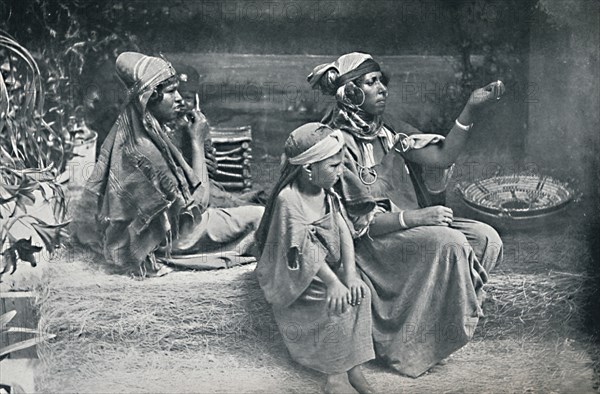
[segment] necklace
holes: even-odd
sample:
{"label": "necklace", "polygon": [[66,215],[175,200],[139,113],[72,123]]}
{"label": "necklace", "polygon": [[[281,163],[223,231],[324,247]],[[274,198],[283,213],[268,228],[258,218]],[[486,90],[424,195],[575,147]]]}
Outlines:
{"label": "necklace", "polygon": [[362,166],[357,163],[357,165],[359,168],[359,178],[363,184],[367,185],[371,185],[375,183],[377,181],[378,177],[377,171],[373,168],[369,168],[364,166]]}
{"label": "necklace", "polygon": [[[378,174],[374,167],[365,166],[360,164],[356,158],[351,154],[349,156],[354,162],[358,169],[358,176],[361,181],[364,185],[372,185],[376,182],[378,178]],[[375,160],[371,159],[371,163]],[[371,157],[372,155],[372,147],[371,150]]]}
{"label": "necklace", "polygon": [[352,155],[348,155],[352,160],[355,164],[358,169],[358,176],[361,182],[366,185],[373,185],[377,181],[378,177],[377,171],[373,167],[369,167],[361,165]]}

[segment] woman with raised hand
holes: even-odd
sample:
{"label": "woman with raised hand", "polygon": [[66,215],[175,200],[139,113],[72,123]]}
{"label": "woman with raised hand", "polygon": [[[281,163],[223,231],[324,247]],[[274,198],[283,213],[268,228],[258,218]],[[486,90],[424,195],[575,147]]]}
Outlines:
{"label": "woman with raised hand", "polygon": [[273,190],[257,233],[259,260],[256,270],[259,282],[268,302],[272,304],[275,318],[284,341],[293,359],[302,365],[327,374],[326,393],[370,393],[371,389],[362,374],[359,366],[374,357],[371,330],[370,295],[369,290],[356,269],[353,242],[353,228],[346,217],[338,196],[331,188],[338,180],[343,169],[344,138],[341,132],[319,123],[309,123],[294,130],[286,141],[284,161],[280,178]]}
{"label": "woman with raised hand", "polygon": [[[127,271],[138,271],[143,276],[162,276],[171,270],[170,266],[197,269],[223,268],[255,261],[251,253],[254,242],[254,234],[263,212],[263,207],[249,205],[232,208],[213,208],[210,199],[210,186],[204,148],[209,125],[197,102],[194,110],[188,111],[178,89],[179,79],[171,63],[164,59],[135,52],[123,52],[116,59],[116,71],[128,94],[120,114],[103,144],[93,171],[86,183],[72,223],[72,233],[80,243],[103,255],[106,261]],[[179,148],[175,146],[167,134],[167,124],[186,117],[185,130],[190,139],[191,163],[186,162]]]}
{"label": "woman with raised hand", "polygon": [[[373,333],[377,355],[398,371],[412,377],[420,375],[469,341],[482,313],[480,303],[484,293],[482,287],[487,282],[487,274],[501,258],[502,243],[496,231],[488,225],[471,220],[454,217],[451,208],[435,204],[444,191],[451,168],[464,146],[482,108],[496,102],[505,90],[500,80],[475,90],[446,137],[434,134],[421,134],[418,130],[405,125],[402,130],[396,130],[384,120],[388,91],[388,79],[371,55],[356,52],[343,55],[334,62],[317,66],[308,77],[309,84],[326,94],[335,96],[336,104],[322,121],[343,133],[346,143],[345,166],[359,178],[364,187],[377,202],[377,208],[370,215],[352,215],[355,229],[367,232],[355,242],[357,263],[372,293],[374,326]],[[351,200],[345,199],[346,207],[350,213]]]}

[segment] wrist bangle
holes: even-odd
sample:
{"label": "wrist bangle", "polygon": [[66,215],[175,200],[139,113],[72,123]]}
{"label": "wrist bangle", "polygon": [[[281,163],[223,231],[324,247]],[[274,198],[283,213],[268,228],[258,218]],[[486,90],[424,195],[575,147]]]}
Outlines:
{"label": "wrist bangle", "polygon": [[473,124],[474,123],[472,123],[468,125],[464,125],[457,120],[459,119],[456,119],[455,122],[456,126],[462,130],[466,132],[468,131],[472,128]]}
{"label": "wrist bangle", "polygon": [[406,224],[405,220],[404,222],[404,211],[400,211],[398,218],[399,223],[401,227],[401,229],[406,229],[409,227]]}

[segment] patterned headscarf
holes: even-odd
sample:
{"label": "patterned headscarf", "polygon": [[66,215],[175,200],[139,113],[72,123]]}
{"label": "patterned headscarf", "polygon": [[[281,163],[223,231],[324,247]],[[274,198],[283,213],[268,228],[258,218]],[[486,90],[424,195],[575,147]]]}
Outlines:
{"label": "patterned headscarf", "polygon": [[315,89],[319,88],[319,84],[322,78],[329,78],[328,71],[333,69],[337,71],[337,77],[335,81],[331,81],[337,88],[335,94],[337,104],[337,108],[333,108],[321,121],[322,123],[329,124],[335,128],[349,132],[359,139],[368,140],[372,140],[376,138],[382,124],[381,116],[371,116],[365,113],[357,104],[352,102],[346,95],[346,84],[350,83],[361,76],[371,72],[381,71],[378,63],[374,61],[370,55],[364,53],[355,52],[343,55],[335,61],[331,63],[322,64],[314,68],[313,72],[307,77],[309,84]]}
{"label": "patterned headscarf", "polygon": [[274,187],[268,202],[262,219],[256,234],[256,238],[258,242],[258,250],[262,252],[271,220],[275,201],[281,190],[295,180],[299,174],[303,164],[308,164],[318,162],[334,155],[342,149],[344,145],[344,141],[343,136],[339,130],[334,130],[328,126],[317,122],[312,122],[299,127],[292,132],[286,141],[285,146],[285,152],[281,170],[280,178]]}
{"label": "patterned headscarf", "polygon": [[127,89],[127,102],[137,98],[144,109],[154,89],[161,83],[176,75],[176,72],[171,63],[161,58],[148,56],[140,53],[132,52],[124,52],[117,57],[116,62],[116,73]]}
{"label": "patterned headscarf", "polygon": [[164,241],[169,248],[171,237],[177,236],[179,218],[182,213],[188,213],[194,218],[200,215],[204,207],[200,197],[202,188],[198,179],[179,151],[170,140],[157,120],[147,108],[149,98],[159,85],[168,81],[176,75],[175,69],[164,59],[133,52],[124,52],[116,60],[117,73],[127,89],[128,97],[120,114],[102,146],[94,171],[88,180],[79,207],[81,212],[73,223],[76,228],[76,235],[82,243],[98,247],[108,260],[117,263],[142,261]]}

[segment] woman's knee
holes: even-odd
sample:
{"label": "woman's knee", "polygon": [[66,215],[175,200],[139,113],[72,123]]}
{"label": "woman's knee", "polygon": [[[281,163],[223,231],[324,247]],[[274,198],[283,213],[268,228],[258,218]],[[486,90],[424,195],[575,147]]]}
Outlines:
{"label": "woman's knee", "polygon": [[471,250],[471,247],[467,238],[463,233],[455,229],[449,227],[435,226],[425,228],[425,245],[424,247],[425,255],[447,256],[450,260],[461,259],[466,257]]}
{"label": "woman's knee", "polygon": [[470,223],[468,234],[475,242],[485,245],[489,244],[496,245],[501,248],[502,246],[502,241],[499,235],[495,229],[491,226],[485,223],[473,221],[474,222]]}
{"label": "woman's knee", "polygon": [[228,212],[228,216],[236,217],[234,218],[240,222],[238,226],[245,227],[249,227],[253,229],[257,229],[264,213],[264,207],[256,205],[247,205],[231,208],[224,209]]}
{"label": "woman's knee", "polygon": [[447,233],[445,237],[444,241],[441,246],[443,252],[459,259],[466,259],[468,255],[472,249],[470,244],[466,236],[461,232],[455,229],[447,228]]}
{"label": "woman's knee", "polygon": [[254,225],[254,229],[257,229],[264,213],[265,208],[262,206],[247,206],[248,211],[248,215],[252,218],[251,220]]}
{"label": "woman's knee", "polygon": [[486,254],[490,254],[496,256],[500,256],[502,252],[503,248],[503,243],[501,237],[495,229],[489,225],[484,223],[478,223],[476,230],[477,235],[480,240],[481,244],[484,248]]}

